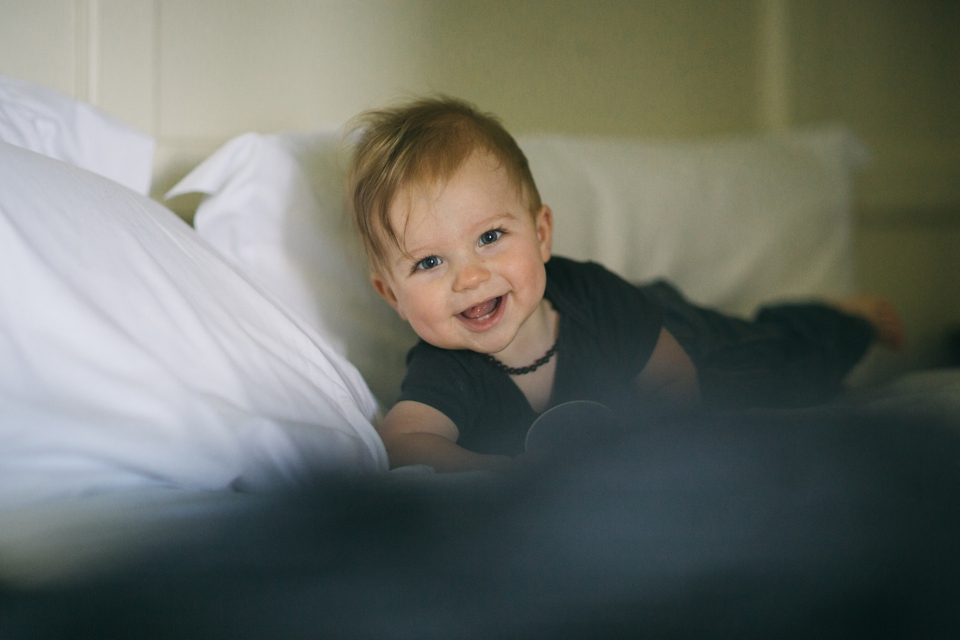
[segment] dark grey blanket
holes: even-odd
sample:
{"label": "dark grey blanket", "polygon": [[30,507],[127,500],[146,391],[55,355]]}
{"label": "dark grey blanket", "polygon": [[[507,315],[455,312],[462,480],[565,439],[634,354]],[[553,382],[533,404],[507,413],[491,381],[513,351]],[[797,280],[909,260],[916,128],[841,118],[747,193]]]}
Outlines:
{"label": "dark grey blanket", "polygon": [[191,536],[177,536],[180,543],[84,582],[42,588],[0,591],[0,637],[7,638],[545,638],[661,637],[678,638],[952,638],[960,627],[960,446],[956,426],[920,412],[877,411],[873,406],[834,406],[805,409],[718,412],[679,422],[638,422],[615,438],[583,447],[576,455],[536,458],[513,475],[464,478],[386,476],[373,479],[328,478],[308,492],[252,497],[248,509],[191,519]]}

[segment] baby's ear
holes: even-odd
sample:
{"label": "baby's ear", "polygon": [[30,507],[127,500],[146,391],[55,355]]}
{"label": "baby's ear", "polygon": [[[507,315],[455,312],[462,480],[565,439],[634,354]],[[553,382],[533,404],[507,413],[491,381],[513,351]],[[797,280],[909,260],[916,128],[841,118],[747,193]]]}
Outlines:
{"label": "baby's ear", "polygon": [[552,236],[553,222],[552,211],[547,205],[543,205],[540,210],[536,215],[535,222],[542,259],[545,264],[550,259],[552,248]]}
{"label": "baby's ear", "polygon": [[399,306],[399,302],[397,297],[389,283],[385,278],[376,272],[370,273],[370,279],[375,289],[397,312],[403,320],[407,320],[404,315]]}

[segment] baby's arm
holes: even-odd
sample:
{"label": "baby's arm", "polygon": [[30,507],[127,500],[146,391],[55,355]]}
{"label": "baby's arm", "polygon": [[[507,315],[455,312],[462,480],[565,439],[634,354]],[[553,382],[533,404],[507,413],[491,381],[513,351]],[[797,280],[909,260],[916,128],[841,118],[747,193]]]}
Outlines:
{"label": "baby's arm", "polygon": [[460,434],[457,427],[445,414],[428,405],[413,401],[400,401],[390,410],[377,429],[387,451],[391,468],[415,464],[426,464],[441,472],[492,469],[506,465],[510,460],[508,456],[487,455],[471,452],[455,444]]}
{"label": "baby's arm", "polygon": [[651,356],[647,363],[636,379],[635,384],[642,398],[648,402],[654,410],[670,415],[686,414],[695,410],[700,401],[700,392],[697,372],[693,363],[685,351],[676,340],[667,330],[662,328]]}

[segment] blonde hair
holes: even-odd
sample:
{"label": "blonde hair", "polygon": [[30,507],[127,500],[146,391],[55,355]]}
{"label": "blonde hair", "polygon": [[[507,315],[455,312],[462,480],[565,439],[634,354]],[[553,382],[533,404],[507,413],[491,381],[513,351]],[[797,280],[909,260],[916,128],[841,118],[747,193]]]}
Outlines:
{"label": "blonde hair", "polygon": [[389,220],[389,209],[398,192],[409,186],[448,181],[472,153],[479,149],[489,153],[498,160],[533,214],[541,208],[540,198],[526,158],[515,141],[494,115],[480,112],[472,105],[460,100],[442,96],[435,98],[426,98],[394,107],[361,113],[352,124],[351,131],[359,134],[346,180],[346,199],[372,268],[382,274],[388,242],[401,249],[400,241]]}

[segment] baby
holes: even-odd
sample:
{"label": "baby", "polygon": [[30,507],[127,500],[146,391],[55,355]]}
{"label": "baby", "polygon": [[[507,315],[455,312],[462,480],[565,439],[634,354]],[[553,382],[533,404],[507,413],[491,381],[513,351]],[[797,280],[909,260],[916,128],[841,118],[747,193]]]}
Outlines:
{"label": "baby", "polygon": [[[459,100],[425,99],[392,109],[365,113],[358,120],[359,135],[347,182],[347,196],[371,265],[373,286],[422,339],[410,352],[400,398],[378,426],[392,467],[424,463],[442,471],[498,468],[523,450],[524,433],[540,412],[562,402],[581,399],[614,404],[626,395],[667,412],[682,413],[696,409],[703,397],[719,397],[724,380],[744,380],[732,375],[745,352],[755,359],[819,380],[818,366],[839,381],[875,337],[896,348],[903,343],[903,332],[893,307],[881,299],[863,296],[828,305],[782,305],[751,323],[692,306],[665,282],[639,288],[600,266],[551,256],[553,214],[540,198],[525,156],[497,119]],[[839,357],[829,355],[836,342],[848,345]]]}

